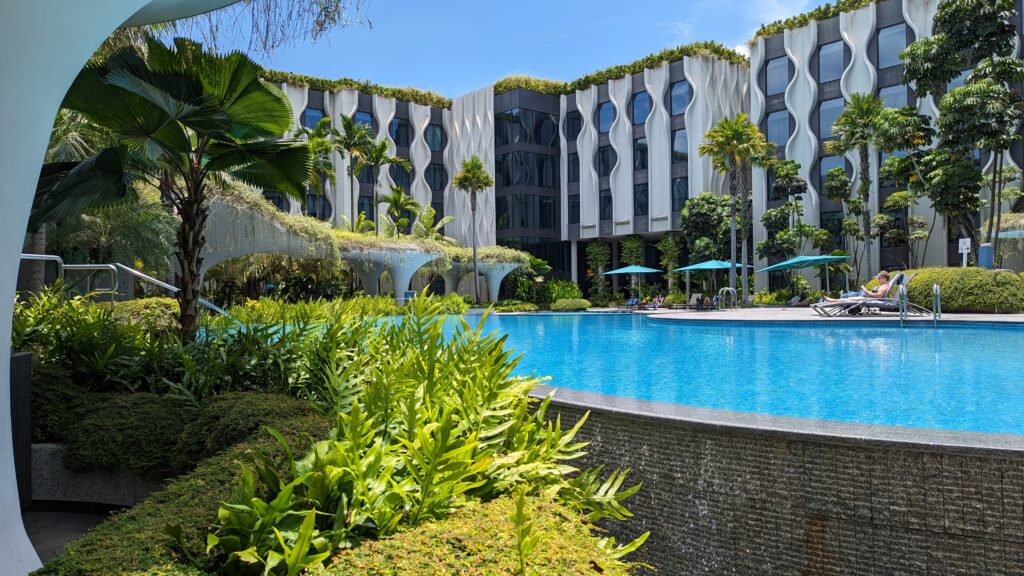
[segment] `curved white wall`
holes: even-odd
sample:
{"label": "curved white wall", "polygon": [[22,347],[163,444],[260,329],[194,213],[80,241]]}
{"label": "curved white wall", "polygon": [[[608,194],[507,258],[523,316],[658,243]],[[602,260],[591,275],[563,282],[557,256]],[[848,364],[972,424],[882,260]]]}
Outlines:
{"label": "curved white wall", "polygon": [[[282,84],[281,88],[288,100],[292,110],[293,122],[288,134],[294,134],[302,124],[301,119],[302,114],[305,109],[308,102],[308,89],[304,86]],[[296,200],[284,195],[284,200],[287,204],[289,208],[289,213],[294,214],[302,213],[302,202]]]}
{"label": "curved white wall", "polygon": [[804,195],[805,221],[817,227],[820,221],[820,209],[819,192],[814,186],[811,174],[816,168],[818,153],[818,141],[810,121],[812,111],[817,104],[818,87],[810,68],[811,58],[817,48],[817,28],[815,24],[807,27],[784,31],[784,44],[786,53],[795,67],[795,71],[785,94],[785,102],[795,121],[795,129],[786,145],[786,158],[801,163],[800,174],[808,183],[808,193]]}
{"label": "curved white wall", "polygon": [[431,107],[413,103],[409,103],[409,120],[413,133],[413,138],[410,144],[410,158],[413,168],[413,173],[409,193],[416,201],[425,206],[429,206],[432,199],[432,192],[425,179],[425,173],[431,159],[431,151],[425,139],[426,126],[430,123]]}
{"label": "curved white wall", "polygon": [[[445,214],[455,217],[455,221],[446,227],[447,234],[469,246],[472,238],[472,223],[470,199],[468,193],[453,188],[452,183],[463,162],[476,155],[482,160],[488,174],[494,175],[494,97],[493,86],[489,86],[454,99],[450,113],[444,115],[448,144],[445,150],[445,163],[449,173],[449,181],[445,190]],[[479,246],[495,245],[495,211],[494,186],[479,194],[476,218],[477,242]]]}
{"label": "curved white wall", "polygon": [[[372,96],[374,115],[378,125],[376,141],[385,140],[388,144],[389,154],[396,155],[396,147],[390,135],[390,125],[395,116],[396,108],[396,100],[376,95]],[[390,194],[390,190],[394,182],[390,175],[390,165],[383,168],[378,176],[377,187],[377,194],[378,200],[384,196]],[[379,215],[388,208],[379,205],[374,207],[374,215]]]}
{"label": "curved white wall", "polygon": [[[758,37],[750,48],[749,88],[750,98],[750,119],[756,125],[760,127],[765,118],[766,106],[766,95],[762,92],[758,79],[759,72],[765,61],[765,47],[764,38]],[[766,211],[768,194],[767,185],[767,170],[754,166],[752,170],[752,182],[751,180],[753,215],[753,243],[756,248],[757,243],[766,239],[767,235],[765,227],[760,220],[760,216]],[[767,276],[763,274],[754,274],[755,290],[764,290],[767,286]],[[758,257],[756,249],[751,252],[756,270],[767,266],[767,260]]]}
{"label": "curved white wall", "polygon": [[595,165],[594,157],[597,150],[598,136],[596,127],[594,123],[594,115],[599,92],[595,85],[586,89],[576,92],[576,102],[578,110],[582,118],[582,128],[577,139],[577,150],[580,166],[580,238],[596,238],[599,234],[599,182]]}
{"label": "curved white wall", "polygon": [[684,73],[693,88],[692,100],[685,113],[688,142],[688,171],[691,196],[707,190],[720,194],[728,193],[726,177],[714,169],[710,157],[702,157],[697,149],[703,141],[703,135],[721,119],[734,116],[750,108],[746,101],[747,85],[749,81],[747,68],[718,59],[704,56],[684,57]]}
{"label": "curved white wall", "polygon": [[629,107],[631,96],[631,75],[621,78],[608,81],[609,97],[616,111],[616,115],[609,132],[609,142],[616,154],[616,162],[612,169],[609,179],[613,202],[613,232],[616,236],[633,233],[633,197],[632,126]]}
{"label": "curved white wall", "polygon": [[[332,203],[334,210],[332,217],[332,224],[341,225],[343,216],[352,219],[356,208],[353,204],[353,189],[358,196],[358,180],[356,175],[348,177],[348,170],[351,160],[345,155],[333,151],[332,158],[335,167],[336,179],[336,184],[333,188]],[[358,104],[358,92],[346,89],[325,95],[325,105],[335,127],[339,129],[341,124],[340,120],[341,116],[351,117],[355,112]]]}
{"label": "curved white wall", "polygon": [[649,231],[653,232],[669,230],[673,226],[671,208],[671,117],[665,103],[669,86],[669,63],[663,63],[660,67],[644,69],[644,85],[652,100],[652,108],[645,124],[645,133],[648,144]]}
{"label": "curved white wall", "polygon": [[561,240],[568,240],[568,221],[569,217],[568,194],[568,154],[567,139],[565,133],[564,121],[567,113],[567,95],[562,95],[559,99],[559,117],[558,130],[560,146],[559,162],[560,204],[560,220]]}

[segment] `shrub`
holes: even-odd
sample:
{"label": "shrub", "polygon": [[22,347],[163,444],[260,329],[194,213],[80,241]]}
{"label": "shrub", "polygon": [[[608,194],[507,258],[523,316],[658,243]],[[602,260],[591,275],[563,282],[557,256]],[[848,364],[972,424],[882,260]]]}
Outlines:
{"label": "shrub", "polygon": [[1024,278],[1017,274],[1008,272],[997,273],[993,271],[974,267],[964,268],[937,267],[904,271],[907,276],[914,276],[907,287],[908,298],[912,303],[932,309],[932,286],[937,283],[941,289],[942,312],[1012,313],[1024,311]]}
{"label": "shrub", "polygon": [[448,314],[464,314],[469,310],[470,304],[461,296],[455,293],[446,295],[432,295],[427,297],[427,299],[438,304],[440,308],[441,313]]}
{"label": "shrub", "polygon": [[580,298],[578,299],[560,299],[553,303],[550,310],[554,311],[576,311],[585,310],[591,306],[591,303],[585,299]]}
{"label": "shrub", "polygon": [[583,295],[582,291],[576,283],[565,280],[555,279],[547,284],[547,288],[550,301],[556,301],[562,299],[582,299]]}
{"label": "shrub", "polygon": [[664,298],[663,305],[664,307],[668,307],[674,305],[679,305],[686,304],[686,293],[678,290],[674,290]]}
{"label": "shrub", "polygon": [[117,302],[114,306],[113,315],[116,320],[130,322],[146,328],[148,332],[158,335],[172,334],[177,332],[180,328],[178,321],[179,309],[177,301],[171,298],[163,297],[154,297]]}
{"label": "shrub", "polygon": [[523,302],[519,300],[500,300],[493,303],[492,307],[494,311],[499,313],[522,312],[535,312],[539,310],[539,307],[535,304]]}
{"label": "shrub", "polygon": [[312,408],[307,402],[280,395],[255,392],[231,392],[210,398],[204,402],[196,418],[183,429],[177,441],[175,452],[176,469],[188,470],[194,467],[198,462],[246,439],[262,426],[277,426],[280,422],[312,415]]}
{"label": "shrub", "polygon": [[75,470],[103,469],[110,470],[125,470],[145,477],[164,478],[176,472],[173,455],[179,436],[196,414],[188,405],[174,398],[148,393],[130,394],[96,394],[79,404],[75,419],[69,423],[65,436],[65,466]]}
{"label": "shrub", "polygon": [[84,390],[74,384],[67,369],[59,365],[41,362],[34,357],[31,377],[32,397],[32,442],[59,442],[63,440],[67,428],[74,420],[74,414],[86,394]]}

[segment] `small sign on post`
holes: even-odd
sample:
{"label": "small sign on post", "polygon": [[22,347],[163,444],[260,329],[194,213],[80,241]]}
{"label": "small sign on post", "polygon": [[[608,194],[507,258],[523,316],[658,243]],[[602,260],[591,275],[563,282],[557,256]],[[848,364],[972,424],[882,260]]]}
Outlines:
{"label": "small sign on post", "polygon": [[971,240],[968,236],[968,238],[960,238],[958,245],[959,250],[958,251],[962,256],[962,266],[967,268],[968,255],[971,251]]}

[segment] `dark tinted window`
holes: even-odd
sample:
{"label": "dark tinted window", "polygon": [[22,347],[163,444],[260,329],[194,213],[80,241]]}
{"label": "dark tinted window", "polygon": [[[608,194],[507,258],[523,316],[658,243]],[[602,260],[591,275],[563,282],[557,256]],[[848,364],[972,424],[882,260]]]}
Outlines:
{"label": "dark tinted window", "polygon": [[838,156],[827,156],[820,159],[819,164],[819,182],[822,195],[826,195],[825,184],[828,172],[835,168],[845,168],[845,162],[843,158]]}
{"label": "dark tinted window", "polygon": [[906,39],[907,35],[905,23],[883,28],[878,31],[878,68],[880,69],[898,65],[902,62],[899,55],[907,46]]}
{"label": "dark tinted window", "polygon": [[766,66],[766,95],[771,95],[780,94],[785,92],[789,82],[789,70],[788,59],[784,57],[770,59]]}
{"label": "dark tinted window", "polygon": [[578,182],[580,178],[580,168],[579,157],[577,153],[572,153],[568,155],[568,182]]}
{"label": "dark tinted window", "polygon": [[608,189],[604,189],[599,191],[599,220],[612,220],[612,200],[611,191]]}
{"label": "dark tinted window", "polygon": [[574,194],[568,196],[568,222],[571,224],[578,224],[580,221],[580,198],[579,194]]}
{"label": "dark tinted window", "polygon": [[366,215],[366,218],[370,220],[374,220],[374,212],[372,204],[372,197],[368,196],[360,196],[358,199],[358,211]]}
{"label": "dark tinted window", "polygon": [[879,96],[883,102],[883,106],[893,108],[903,107],[908,105],[908,90],[905,84],[883,88],[879,92]]}
{"label": "dark tinted window", "polygon": [[597,159],[598,177],[604,177],[609,176],[617,160],[614,149],[610,146],[602,146],[598,148]]}
{"label": "dark tinted window", "polygon": [[818,55],[818,61],[819,73],[818,80],[822,83],[832,81],[841,78],[844,68],[844,45],[842,41],[838,41],[823,45],[819,48]]}
{"label": "dark tinted window", "polygon": [[425,134],[425,139],[430,150],[437,152],[443,151],[443,129],[441,125],[434,124],[430,124],[426,127]]}
{"label": "dark tinted window", "polygon": [[610,130],[616,116],[616,112],[613,103],[609,101],[599,104],[596,116],[597,119],[598,133],[608,133]]}
{"label": "dark tinted window", "polygon": [[844,237],[842,233],[843,211],[821,212],[821,228],[829,232],[832,237],[832,250],[845,248]]}
{"label": "dark tinted window", "polygon": [[674,131],[672,137],[672,162],[675,163],[683,162],[687,160],[688,148],[688,139],[686,129]]}
{"label": "dark tinted window", "polygon": [[389,129],[389,133],[396,146],[408,147],[410,142],[410,127],[409,122],[405,119],[396,118],[391,121]]}
{"label": "dark tinted window", "polygon": [[444,206],[443,202],[431,202],[431,206],[435,212],[435,224],[444,218]]}
{"label": "dark tinted window", "polygon": [[766,123],[766,136],[768,140],[776,144],[776,146],[785,146],[790,136],[789,112],[783,110],[774,112],[768,115]]}
{"label": "dark tinted window", "polygon": [[374,182],[372,172],[369,167],[365,167],[358,173],[358,179],[361,184],[373,184]]}
{"label": "dark tinted window", "polygon": [[634,202],[634,216],[644,216],[648,215],[648,184],[644,183],[634,185],[634,192],[633,196]]}
{"label": "dark tinted window", "polygon": [[496,197],[495,202],[496,228],[499,230],[506,230],[512,228],[512,215],[510,209],[510,197],[506,196],[502,196],[500,197]]}
{"label": "dark tinted window", "polygon": [[263,194],[264,198],[271,202],[279,210],[285,212],[289,212],[286,201],[282,193],[274,191],[264,191]]}
{"label": "dark tinted window", "polygon": [[582,115],[577,111],[571,111],[566,116],[566,135],[567,141],[575,141],[582,129]]}
{"label": "dark tinted window", "polygon": [[303,209],[304,214],[322,220],[327,220],[330,215],[329,205],[325,196],[310,192],[307,193]]}
{"label": "dark tinted window", "polygon": [[649,93],[645,91],[633,95],[632,110],[632,120],[633,124],[638,125],[645,123],[651,110],[651,98]]}
{"label": "dark tinted window", "polygon": [[303,125],[308,128],[314,128],[325,115],[324,111],[316,108],[306,108],[303,112],[301,121]]}
{"label": "dark tinted window", "polygon": [[646,138],[639,138],[634,140],[633,158],[634,166],[634,170],[646,170],[648,167],[648,144]]}
{"label": "dark tinted window", "polygon": [[424,177],[428,185],[433,192],[442,192],[447,184],[447,173],[443,165],[439,163],[430,163],[427,167],[424,174]]}
{"label": "dark tinted window", "polygon": [[672,211],[676,212],[682,210],[683,206],[688,198],[688,178],[684,177],[673,178],[672,182],[671,199]]}
{"label": "dark tinted window", "polygon": [[388,166],[391,178],[395,185],[400,186],[406,190],[410,189],[409,188],[411,177],[410,172],[397,165],[393,164]]}
{"label": "dark tinted window", "polygon": [[819,138],[824,139],[831,138],[833,125],[843,109],[844,105],[844,101],[841,97],[836,99],[827,100],[820,103],[819,108]]}
{"label": "dark tinted window", "polygon": [[685,114],[686,109],[690,103],[692,95],[692,91],[688,82],[684,80],[671,84],[671,115],[680,115]]}
{"label": "dark tinted window", "polygon": [[356,111],[353,116],[353,120],[358,123],[362,124],[372,131],[375,129],[374,124],[374,120],[372,114],[368,112],[364,111]]}

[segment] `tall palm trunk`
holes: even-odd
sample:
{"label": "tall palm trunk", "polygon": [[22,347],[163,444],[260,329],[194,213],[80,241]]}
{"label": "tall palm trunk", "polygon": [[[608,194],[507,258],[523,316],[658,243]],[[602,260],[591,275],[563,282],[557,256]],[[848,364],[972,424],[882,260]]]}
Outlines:
{"label": "tall palm trunk", "polygon": [[380,232],[379,219],[378,187],[379,169],[373,168],[371,172],[372,180],[373,218],[375,231],[375,235],[379,236]]}
{"label": "tall palm trunk", "polygon": [[176,296],[180,309],[180,334],[182,342],[190,342],[195,339],[198,322],[198,304],[200,288],[200,273],[202,262],[201,254],[206,240],[203,233],[208,215],[208,207],[205,196],[205,183],[201,178],[187,184],[188,190],[178,203],[180,222],[177,234],[177,245],[176,255],[178,266],[176,284],[180,289]]}
{"label": "tall palm trunk", "polygon": [[750,167],[744,165],[741,177],[741,195],[743,202],[741,214],[741,221],[742,227],[740,232],[741,250],[741,280],[742,292],[739,302],[745,302],[749,288],[748,281],[748,247],[750,231],[752,224],[750,214],[751,210],[750,201],[750,178],[748,174]]}
{"label": "tall palm trunk", "polygon": [[1002,189],[1004,185],[1002,173],[1005,163],[1003,157],[1003,151],[1000,150],[996,159],[996,167],[997,171],[995,175],[993,187],[993,203],[995,211],[994,219],[990,214],[990,222],[995,219],[995,226],[994,235],[992,240],[993,244],[994,267],[997,268],[1001,267],[999,246],[1000,242],[999,236],[1001,228],[1002,204]]}
{"label": "tall palm trunk", "polygon": [[865,262],[868,275],[873,272],[872,261],[871,221],[870,196],[871,189],[869,149],[866,144],[859,147],[860,170],[860,181],[859,183],[860,195],[863,205],[862,220],[862,228],[864,233],[865,253]]}
{"label": "tall palm trunk", "polygon": [[[45,286],[45,262],[28,260],[29,261],[23,261],[27,274],[24,278],[26,283],[24,289],[33,293],[41,293]],[[25,243],[26,252],[34,254],[46,254],[46,224],[42,224],[36,232],[26,234]]]}
{"label": "tall palm trunk", "polygon": [[474,284],[474,296],[477,302],[480,303],[478,270],[477,261],[477,234],[475,221],[475,217],[477,206],[477,200],[475,191],[470,193],[471,201],[471,217],[472,239],[473,272]]}
{"label": "tall palm trunk", "polygon": [[731,164],[729,171],[729,190],[731,198],[730,207],[730,215],[731,219],[730,226],[730,237],[731,241],[730,252],[730,263],[729,284],[730,288],[735,289],[736,283],[736,266],[737,244],[737,219],[736,215],[737,187],[737,169],[735,164]]}

